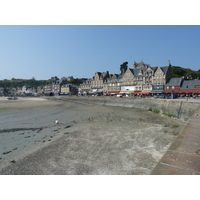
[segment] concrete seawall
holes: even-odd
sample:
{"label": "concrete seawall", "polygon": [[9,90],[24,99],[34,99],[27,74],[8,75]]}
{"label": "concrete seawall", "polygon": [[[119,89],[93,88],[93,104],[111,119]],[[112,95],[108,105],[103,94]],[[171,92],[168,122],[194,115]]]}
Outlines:
{"label": "concrete seawall", "polygon": [[191,118],[194,113],[200,108],[200,101],[198,102],[185,101],[176,99],[176,100],[167,99],[141,98],[128,98],[106,97],[71,97],[69,96],[65,97],[61,97],[60,95],[59,99],[62,99],[66,101],[70,101],[78,103],[96,104],[100,105],[109,106],[117,106],[134,108],[147,109],[156,112],[175,117],[182,120],[187,121]]}

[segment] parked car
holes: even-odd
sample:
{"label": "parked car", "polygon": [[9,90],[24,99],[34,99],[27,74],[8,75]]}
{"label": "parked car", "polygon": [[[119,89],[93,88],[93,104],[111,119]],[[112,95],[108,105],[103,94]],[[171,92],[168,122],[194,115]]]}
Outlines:
{"label": "parked car", "polygon": [[19,98],[15,97],[9,97],[6,99],[11,100],[17,100]]}
{"label": "parked car", "polygon": [[154,98],[166,99],[173,99],[178,98],[178,95],[177,94],[173,94],[173,98],[172,98],[172,94],[157,94],[159,95],[155,95]]}
{"label": "parked car", "polygon": [[122,98],[123,96],[119,94],[115,96]]}
{"label": "parked car", "polygon": [[167,100],[168,99],[172,99],[172,95],[170,94],[168,95],[166,95]]}
{"label": "parked car", "polygon": [[166,98],[166,95],[163,94],[159,94],[155,96],[155,98],[159,98],[162,99]]}

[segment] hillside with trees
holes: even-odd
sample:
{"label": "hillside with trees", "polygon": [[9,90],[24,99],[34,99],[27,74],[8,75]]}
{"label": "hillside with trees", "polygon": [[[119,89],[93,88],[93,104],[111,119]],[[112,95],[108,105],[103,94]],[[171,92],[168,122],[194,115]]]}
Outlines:
{"label": "hillside with trees", "polygon": [[7,88],[13,88],[25,86],[25,85],[29,87],[33,87],[44,86],[52,82],[49,80],[35,80],[34,78],[30,79],[18,79],[12,78],[11,80],[3,79],[5,80],[0,80],[0,87]]}
{"label": "hillside with trees", "polygon": [[[31,87],[35,88],[39,86],[44,86],[52,83],[54,80],[51,79],[47,80],[37,80],[33,78],[31,79],[17,79],[13,78],[10,80],[6,79],[2,80],[0,80],[0,87],[5,88],[15,88],[25,86]],[[77,78],[73,80],[69,82],[70,81],[65,80],[61,83],[64,84],[68,84],[79,85],[81,84],[86,80],[88,79],[84,78],[80,78],[82,79]]]}
{"label": "hillside with trees", "polygon": [[71,81],[64,80],[63,79],[62,84],[70,84],[79,86],[81,84],[87,80],[86,78],[79,78],[81,79],[77,78]]}
{"label": "hillside with trees", "polygon": [[173,78],[184,77],[185,80],[189,80],[200,79],[200,70],[196,71],[188,68],[184,68],[177,66],[172,66],[172,76]]}

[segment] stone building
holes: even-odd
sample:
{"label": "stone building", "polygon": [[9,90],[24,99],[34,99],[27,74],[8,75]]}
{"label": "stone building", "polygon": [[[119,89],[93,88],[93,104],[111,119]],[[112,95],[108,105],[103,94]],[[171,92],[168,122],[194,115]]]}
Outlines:
{"label": "stone building", "polygon": [[152,93],[163,93],[165,89],[165,85],[169,82],[172,77],[172,72],[171,65],[170,62],[168,66],[159,67],[158,66],[155,70],[153,78],[152,87]]}
{"label": "stone building", "polygon": [[139,63],[134,62],[133,68],[128,68],[128,62],[124,62],[124,63],[120,65],[120,74],[109,74],[109,72],[96,72],[90,82],[86,82],[81,85],[81,91],[84,91],[84,87],[88,92],[89,88],[91,93],[97,93],[101,92],[105,94],[105,93],[111,95],[122,93],[127,94],[143,94],[158,93],[162,93],[166,84],[172,76],[171,64],[169,62],[168,66],[158,67],[152,67],[148,64],[145,64],[143,61]]}
{"label": "stone building", "polygon": [[67,84],[65,84],[61,86],[61,92],[60,93],[61,95],[64,94],[77,95],[78,93],[78,87],[73,85]]}
{"label": "stone building", "polygon": [[126,86],[131,86],[135,84],[134,78],[134,74],[133,69],[128,68],[124,74],[123,75],[123,84],[121,85]]}
{"label": "stone building", "polygon": [[123,84],[123,77],[126,72],[127,72],[128,68],[128,62],[124,62],[124,63],[120,65],[120,69],[121,73],[119,74],[110,74],[108,78],[105,80],[104,85],[104,93],[106,93],[108,95],[115,95],[120,93],[121,91],[121,87]]}
{"label": "stone building", "polygon": [[160,67],[152,67],[148,64],[146,64],[143,62],[138,63],[134,62],[133,69],[128,68],[124,74],[123,77],[123,83],[121,87],[121,92],[126,92],[124,91],[134,94],[149,94],[154,92],[158,93],[164,91],[164,87],[167,82],[168,81],[169,81],[172,75],[171,69],[171,65],[170,62],[168,66]]}
{"label": "stone building", "polygon": [[60,80],[56,80],[52,82],[51,92],[54,93],[60,93],[61,91],[61,87],[62,81]]}
{"label": "stone building", "polygon": [[104,83],[107,78],[109,78],[109,72],[107,71],[105,72],[96,72],[91,81],[91,93],[103,93],[107,91],[104,91]]}
{"label": "stone building", "polygon": [[143,93],[149,94],[152,90],[153,80],[154,75],[155,71],[155,68],[154,67],[146,66],[148,67],[144,70],[143,77],[143,86],[142,90],[143,88]]}
{"label": "stone building", "polygon": [[180,89],[182,85],[184,80],[182,79],[184,78],[171,78],[167,84],[165,86],[165,93],[175,93],[173,92],[177,93],[180,92]]}
{"label": "stone building", "polygon": [[134,62],[133,69],[129,68],[126,71],[123,76],[123,82],[121,88],[121,93],[132,94],[138,94],[142,93],[143,90],[147,90],[149,94],[152,88],[151,83],[153,73],[153,69],[148,65],[142,62],[138,63]]}
{"label": "stone building", "polygon": [[129,95],[135,91],[135,86],[136,84],[134,79],[135,75],[134,77],[134,73],[133,69],[130,68],[129,67],[123,75],[123,79],[121,80],[123,80],[121,84],[121,89],[120,93],[123,94]]}
{"label": "stone building", "polygon": [[145,64],[143,61],[139,63],[138,63],[134,61],[134,64],[133,65],[134,69],[141,68],[139,69],[144,68],[144,69],[150,66],[149,64]]}
{"label": "stone building", "polygon": [[45,85],[43,88],[43,93],[46,95],[50,95],[48,94],[52,93],[52,84],[47,84],[49,85]]}
{"label": "stone building", "polygon": [[80,85],[80,87],[79,94],[84,95],[90,94],[89,93],[91,89],[91,79],[88,79]]}
{"label": "stone building", "polygon": [[41,95],[42,94],[44,93],[44,87],[42,86],[38,86],[37,89],[37,93]]}
{"label": "stone building", "polygon": [[121,85],[123,81],[123,76],[122,74],[118,75],[120,74],[110,74],[110,77],[106,79],[106,81],[104,83],[104,91],[106,91],[106,94],[111,95],[119,94],[121,90]]}
{"label": "stone building", "polygon": [[193,96],[194,98],[197,94],[198,96],[200,92],[200,80],[183,80],[183,81],[180,88],[180,93],[185,94],[189,94]]}

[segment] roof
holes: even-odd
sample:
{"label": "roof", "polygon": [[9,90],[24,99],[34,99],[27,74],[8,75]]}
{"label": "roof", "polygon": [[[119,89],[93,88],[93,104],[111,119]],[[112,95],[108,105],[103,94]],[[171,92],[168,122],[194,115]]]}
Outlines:
{"label": "roof", "polygon": [[[131,69],[131,70],[134,75],[135,76],[141,76],[143,74],[143,71],[146,69],[144,68],[134,68],[136,69]],[[140,75],[139,74],[140,71],[142,74]]]}
{"label": "roof", "polygon": [[119,81],[121,79],[123,79],[123,74],[119,74],[118,77]]}
{"label": "roof", "polygon": [[156,71],[158,67],[157,66],[155,67],[151,67],[154,73]]}
{"label": "roof", "polygon": [[168,86],[181,86],[182,82],[183,82],[183,78],[171,78],[167,84],[165,85]]}
{"label": "roof", "polygon": [[99,78],[100,79],[104,79],[108,74],[109,76],[109,72],[108,71],[106,72],[97,72],[94,74],[98,74]]}
{"label": "roof", "polygon": [[113,79],[115,75],[117,79],[119,76],[119,74],[112,74],[111,78],[112,77]]}
{"label": "roof", "polygon": [[150,67],[150,64],[146,64],[142,61],[138,63],[136,62],[134,62],[134,65],[133,65],[135,69],[138,68],[145,68]]}
{"label": "roof", "polygon": [[82,85],[91,84],[91,79],[87,79],[86,81],[81,84]]}
{"label": "roof", "polygon": [[134,76],[134,72],[132,68],[129,68],[129,69],[132,73]]}
{"label": "roof", "polygon": [[108,76],[108,72],[103,72],[102,71],[101,76],[103,79],[107,74]]}
{"label": "roof", "polygon": [[198,86],[196,85],[200,86],[200,80],[184,80],[182,85],[181,90],[185,90],[192,89],[200,90],[200,87],[196,88],[195,86]]}
{"label": "roof", "polygon": [[164,67],[160,67],[165,74],[166,74],[166,73],[169,68],[169,66],[162,66]]}
{"label": "roof", "polygon": [[[109,76],[110,77],[106,78],[106,82],[108,83],[115,82],[119,82],[117,81],[121,82],[119,81],[123,78],[123,74],[109,74]],[[116,79],[112,77],[114,76],[118,77]]]}

